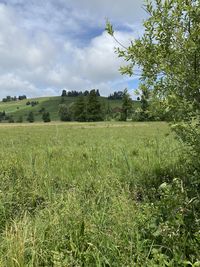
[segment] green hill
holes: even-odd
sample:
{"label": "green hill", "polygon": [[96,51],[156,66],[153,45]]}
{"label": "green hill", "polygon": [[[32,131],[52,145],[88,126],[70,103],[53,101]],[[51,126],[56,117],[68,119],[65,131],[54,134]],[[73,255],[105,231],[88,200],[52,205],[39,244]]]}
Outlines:
{"label": "green hill", "polygon": [[[59,96],[55,96],[57,97],[44,97],[29,99],[20,100],[7,102],[0,102],[0,112],[1,112],[5,111],[6,115],[12,116],[15,121],[21,116],[22,116],[24,121],[26,121],[27,116],[30,111],[33,111],[35,117],[35,121],[41,121],[42,119],[41,111],[44,107],[46,111],[50,112],[51,118],[52,121],[56,121],[59,120],[58,109],[59,111],[59,105],[61,104],[65,104],[68,106],[72,106],[75,101],[76,101],[77,97],[64,97],[64,102],[62,102],[62,98]],[[100,100],[102,104],[102,107],[106,109],[108,106],[112,109],[117,107],[121,108],[122,104],[122,100],[108,100],[108,98],[104,97],[99,97]],[[35,101],[39,103],[35,106],[27,105],[28,100],[30,102]],[[135,101],[134,102],[134,106],[135,108],[139,106],[139,102]]]}

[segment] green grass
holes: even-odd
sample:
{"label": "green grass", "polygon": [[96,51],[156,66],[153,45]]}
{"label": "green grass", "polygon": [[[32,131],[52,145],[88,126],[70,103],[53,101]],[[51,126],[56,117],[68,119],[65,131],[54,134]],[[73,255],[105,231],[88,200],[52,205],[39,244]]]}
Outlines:
{"label": "green grass", "polygon": [[27,124],[12,125],[8,124],[0,125],[0,168],[1,172],[0,183],[0,266],[4,267],[43,266],[131,266],[183,266],[183,262],[186,257],[185,250],[186,244],[180,241],[181,237],[160,233],[168,240],[160,242],[155,233],[159,227],[155,220],[162,217],[158,212],[158,208],[155,201],[147,199],[147,194],[153,198],[160,183],[176,176],[180,171],[179,161],[181,157],[181,147],[170,132],[169,127],[164,123],[62,123],[42,124],[38,123],[33,125]]}
{"label": "green grass", "polygon": [[[0,103],[0,112],[5,111],[7,115],[12,115],[15,121],[21,116],[22,116],[25,122],[29,112],[32,111],[34,112],[35,120],[38,121],[42,121],[42,116],[40,112],[41,108],[45,108],[46,110],[50,112],[52,122],[53,121],[58,121],[59,119],[59,113],[58,115],[59,108],[59,104],[61,104],[61,97],[57,96],[59,97],[44,97],[31,99],[27,99],[19,101],[5,102],[7,103],[1,102]],[[99,99],[104,107],[107,107],[109,103],[111,108],[117,107],[121,107],[123,101],[119,100],[109,100],[105,97],[100,97]],[[77,98],[75,97],[65,97],[64,99],[64,103],[68,106],[70,106],[75,102]],[[39,104],[33,107],[29,105],[28,106],[26,105],[27,101],[37,101],[40,103]],[[136,101],[134,103],[135,109],[140,104]]]}

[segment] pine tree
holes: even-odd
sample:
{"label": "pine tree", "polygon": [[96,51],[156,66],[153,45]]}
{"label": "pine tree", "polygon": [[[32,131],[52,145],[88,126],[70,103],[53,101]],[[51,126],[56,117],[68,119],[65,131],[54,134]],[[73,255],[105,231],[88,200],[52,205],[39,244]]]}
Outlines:
{"label": "pine tree", "polygon": [[79,121],[83,121],[82,122],[87,120],[86,111],[86,104],[83,96],[82,95],[78,97],[76,102],[75,103],[74,110],[74,114],[75,120]]}
{"label": "pine tree", "polygon": [[87,120],[90,121],[99,121],[103,120],[103,116],[101,108],[101,103],[99,101],[95,90],[91,90],[88,97],[87,110]]}
{"label": "pine tree", "polygon": [[63,97],[67,96],[67,91],[66,90],[62,90],[62,92],[61,96]]}
{"label": "pine tree", "polygon": [[62,121],[71,121],[71,115],[69,111],[67,106],[65,104],[61,104],[59,108],[59,113],[61,122]]}
{"label": "pine tree", "polygon": [[34,115],[32,111],[30,111],[28,115],[27,120],[28,121],[31,123],[35,122],[34,121]]}
{"label": "pine tree", "polygon": [[23,116],[19,116],[17,122],[18,123],[22,123],[23,121]]}
{"label": "pine tree", "polygon": [[96,94],[99,98],[100,94],[99,89],[96,90]]}
{"label": "pine tree", "polygon": [[122,102],[122,110],[123,110],[121,119],[124,121],[126,121],[130,112],[132,111],[132,100],[126,88],[123,93]]}
{"label": "pine tree", "polygon": [[49,112],[45,111],[44,110],[42,117],[43,121],[46,122],[50,122],[51,121],[50,114]]}

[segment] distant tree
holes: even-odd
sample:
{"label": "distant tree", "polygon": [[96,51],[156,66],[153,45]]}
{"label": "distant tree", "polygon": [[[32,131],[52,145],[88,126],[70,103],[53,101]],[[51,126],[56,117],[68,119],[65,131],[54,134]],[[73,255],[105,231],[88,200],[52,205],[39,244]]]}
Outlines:
{"label": "distant tree", "polygon": [[17,98],[15,95],[14,97],[10,96],[5,96],[7,97],[2,99],[3,102],[7,102],[21,100],[26,99],[26,96],[24,95],[20,96]]}
{"label": "distant tree", "polygon": [[150,92],[149,91],[145,86],[141,85],[142,89],[142,92],[140,100],[141,104],[141,119],[144,120],[148,120],[149,118],[148,110],[149,106],[149,96]]}
{"label": "distant tree", "polygon": [[83,92],[84,97],[85,96],[88,96],[89,95],[89,91],[87,90]]}
{"label": "distant tree", "polygon": [[9,116],[8,122],[10,123],[14,123],[15,122],[13,116]]}
{"label": "distant tree", "polygon": [[32,102],[28,101],[27,100],[26,105],[30,105],[31,103]]}
{"label": "distant tree", "polygon": [[121,100],[123,96],[123,91],[115,91],[114,93],[109,95],[108,98],[110,100]]}
{"label": "distant tree", "polygon": [[30,105],[33,107],[39,104],[39,102],[37,101],[32,101],[31,100]]}
{"label": "distant tree", "polygon": [[22,95],[17,98],[20,100],[27,99],[26,95]]}
{"label": "distant tree", "polygon": [[6,115],[5,111],[1,112],[0,113],[0,118],[1,122],[3,120],[5,120]]}
{"label": "distant tree", "polygon": [[62,90],[62,92],[61,96],[63,97],[67,96],[67,91],[66,90]]}
{"label": "distant tree", "polygon": [[83,121],[82,122],[87,120],[86,105],[85,100],[83,95],[82,95],[78,97],[77,100],[74,105],[74,116],[75,120],[79,121]]}
{"label": "distant tree", "polygon": [[45,108],[43,107],[39,110],[39,114],[40,112],[41,114],[45,112]]}
{"label": "distant tree", "polygon": [[30,121],[28,122],[33,123],[35,119],[34,118],[34,113],[31,111],[30,111],[27,117],[27,121]]}
{"label": "distant tree", "polygon": [[122,102],[122,115],[121,119],[124,121],[126,121],[128,117],[129,113],[131,113],[132,109],[132,100],[129,94],[127,89],[125,89],[123,93]]}
{"label": "distant tree", "polygon": [[88,97],[87,110],[87,117],[88,121],[99,121],[103,120],[103,116],[101,108],[101,104],[98,99],[96,93],[95,89],[91,90]]}
{"label": "distant tree", "polygon": [[96,91],[96,95],[99,97],[100,97],[100,93],[98,88]]}
{"label": "distant tree", "polygon": [[68,105],[62,104],[60,105],[59,106],[59,112],[60,120],[63,121],[71,121],[71,115],[70,111],[67,106]]}
{"label": "distant tree", "polygon": [[23,121],[23,116],[19,116],[19,117],[16,122],[18,123],[22,123]]}
{"label": "distant tree", "polygon": [[46,122],[50,122],[51,121],[50,114],[48,111],[44,111],[42,117],[43,121]]}

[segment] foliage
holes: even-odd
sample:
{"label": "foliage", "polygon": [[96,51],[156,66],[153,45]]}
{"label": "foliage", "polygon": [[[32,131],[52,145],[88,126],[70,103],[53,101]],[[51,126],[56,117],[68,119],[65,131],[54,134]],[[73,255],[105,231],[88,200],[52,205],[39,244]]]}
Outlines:
{"label": "foliage", "polygon": [[[136,66],[141,72],[140,86],[141,96],[141,107],[139,115],[143,115],[143,120],[157,117],[171,120],[172,128],[184,145],[175,173],[163,168],[162,164],[158,164],[151,174],[142,175],[138,183],[134,182],[139,190],[139,199],[147,196],[151,202],[151,206],[147,204],[146,208],[150,212],[152,217],[144,217],[144,221],[141,220],[140,227],[141,234],[144,240],[152,240],[152,246],[157,245],[149,253],[151,259],[148,266],[199,266],[200,264],[197,254],[200,248],[200,219],[200,197],[199,193],[200,183],[199,175],[200,171],[200,126],[199,122],[200,114],[200,2],[196,0],[158,0],[154,1],[147,1],[146,10],[149,16],[144,23],[144,34],[139,38],[131,42],[129,47],[116,48],[118,55],[126,60],[128,64],[120,69],[122,74],[134,75]],[[109,34],[115,38],[112,25],[108,21],[106,28]]]}
{"label": "foliage", "polygon": [[122,100],[123,96],[123,91],[115,91],[114,93],[109,95],[108,98],[110,100],[114,100],[119,99],[117,100]]}
{"label": "foliage", "polygon": [[22,100],[27,98],[26,95],[22,95],[17,98],[15,95],[14,97],[10,96],[6,96],[6,98],[4,98],[3,97],[2,102],[9,102],[13,101]]}
{"label": "foliage", "polygon": [[14,123],[15,122],[12,116],[9,116],[8,121],[10,123]]}
{"label": "foliage", "polygon": [[[26,117],[30,110],[34,111],[35,121],[42,121],[42,114],[44,110],[48,110],[50,113],[52,121],[60,121],[59,108],[59,104],[66,104],[69,109],[73,120],[75,119],[73,115],[73,108],[78,97],[62,97],[58,96],[56,97],[45,97],[34,99],[29,99],[28,102],[34,101],[38,101],[38,105],[34,106],[35,107],[30,107],[30,105],[26,105],[27,100],[18,101],[14,102],[8,102],[6,103],[0,102],[0,112],[5,111],[6,115],[11,114],[16,122],[21,115],[24,119],[24,122]],[[122,100],[118,99],[110,100],[106,97],[98,97],[98,100],[101,104],[103,119],[107,120],[115,120],[116,108],[122,109]],[[133,100],[134,109],[140,108],[140,102]],[[85,100],[85,104],[87,105],[87,96],[84,96]],[[4,121],[4,119],[1,120]]]}
{"label": "foliage", "polygon": [[69,109],[66,104],[60,104],[59,107],[59,112],[60,120],[63,121],[71,121],[71,114]]}
{"label": "foliage", "polygon": [[50,122],[51,121],[50,114],[48,111],[44,111],[42,115],[42,118],[44,122]]}
{"label": "foliage", "polygon": [[[160,98],[161,101],[165,100],[167,104],[168,112],[172,114],[175,121],[184,121],[189,123],[188,130],[192,121],[191,110],[195,112],[200,110],[200,94],[199,90],[200,80],[200,66],[199,62],[200,54],[200,38],[199,34],[200,24],[200,8],[199,1],[195,0],[184,1],[172,0],[168,1],[155,1],[154,5],[151,1],[147,1],[146,8],[149,17],[144,23],[145,30],[143,36],[131,43],[128,49],[117,49],[118,54],[126,60],[129,64],[121,69],[121,73],[130,75],[134,74],[134,67],[137,64],[141,71],[141,90],[145,92],[153,90],[153,94]],[[190,111],[178,112],[183,108],[185,103],[191,106]],[[114,31],[108,21],[107,30],[114,37]],[[142,105],[146,106],[145,101]]]}
{"label": "foliage", "polygon": [[62,97],[68,96],[67,95],[67,91],[66,90],[62,90],[61,98]]}
{"label": "foliage", "polygon": [[18,123],[22,123],[23,121],[23,116],[19,116],[19,117],[16,122]]}
{"label": "foliage", "polygon": [[90,121],[99,121],[103,120],[103,116],[101,108],[101,104],[98,99],[96,91],[93,89],[92,91],[91,89],[89,96],[88,95],[87,108],[87,120]]}
{"label": "foliage", "polygon": [[34,118],[34,113],[31,111],[30,111],[27,117],[27,121],[31,123],[33,123],[35,119]]}
{"label": "foliage", "polygon": [[[61,96],[62,97],[76,97],[80,96],[84,95],[82,96],[87,96],[89,95],[89,91],[87,90],[83,92],[82,91],[78,91],[74,90],[70,91],[63,90]],[[98,89],[96,90],[94,89],[96,93],[97,96],[100,96],[100,93]]]}
{"label": "foliage", "polygon": [[82,95],[80,96],[79,96],[74,104],[74,118],[77,122],[78,121],[82,122],[87,121],[87,109],[85,99],[83,95]]}
{"label": "foliage", "polygon": [[132,100],[129,94],[127,89],[125,89],[123,93],[122,102],[122,113],[121,120],[126,121],[128,117],[128,116],[132,111]]}
{"label": "foliage", "polygon": [[0,113],[0,121],[5,120],[6,115],[5,111],[1,112]]}

